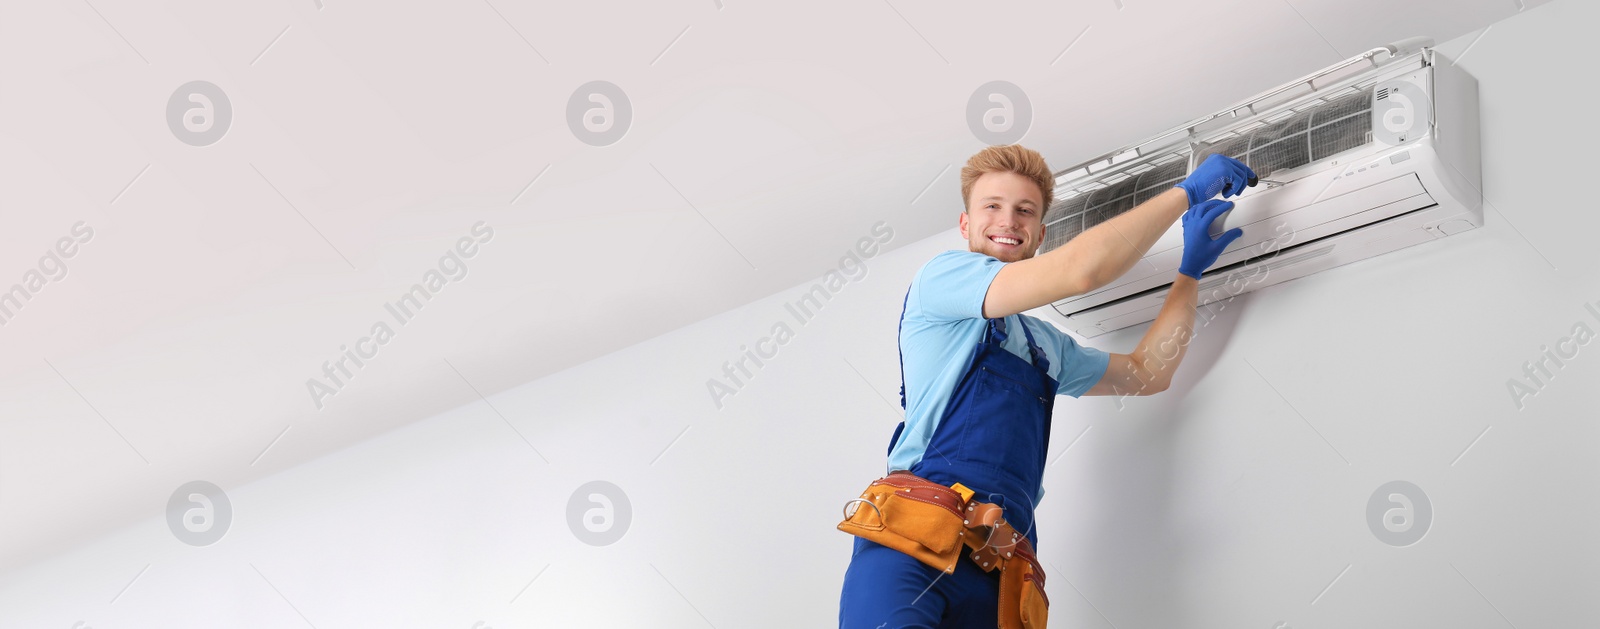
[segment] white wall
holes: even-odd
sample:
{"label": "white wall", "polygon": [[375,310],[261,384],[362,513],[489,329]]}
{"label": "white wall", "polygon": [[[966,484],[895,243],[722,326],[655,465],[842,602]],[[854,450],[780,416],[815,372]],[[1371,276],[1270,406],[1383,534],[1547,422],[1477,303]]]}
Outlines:
{"label": "white wall", "polygon": [[[1518,411],[1506,383],[1580,322],[1600,331],[1584,302],[1600,304],[1600,255],[1591,243],[1600,226],[1589,192],[1597,165],[1589,80],[1556,67],[1591,68],[1600,60],[1588,41],[1600,7],[1570,0],[1544,5],[1442,46],[1481,81],[1487,226],[1237,298],[1195,341],[1172,390],[1150,399],[1059,398],[1039,527],[1055,627],[1483,627],[1591,626],[1600,623],[1596,496],[1600,347],[1586,347]],[[884,450],[899,415],[894,330],[903,289],[916,268],[937,251],[962,246],[953,232],[879,255],[805,326],[784,310],[810,283],[507,392],[420,422],[254,484],[225,488],[234,519],[222,541],[201,548],[181,544],[159,516],[41,564],[6,570],[0,580],[0,627],[529,627],[533,626],[812,627],[833,625],[851,538],[835,529],[842,503],[883,470]],[[1409,480],[1423,490],[1436,512],[1425,538],[1410,547],[1388,547],[1368,529],[1367,501],[1379,484]],[[625,535],[607,547],[584,544],[567,524],[568,503],[577,487],[599,479],[618,485],[632,509]],[[719,411],[705,384],[781,321],[795,334]],[[1128,351],[1142,326],[1092,341],[1106,351]]]}

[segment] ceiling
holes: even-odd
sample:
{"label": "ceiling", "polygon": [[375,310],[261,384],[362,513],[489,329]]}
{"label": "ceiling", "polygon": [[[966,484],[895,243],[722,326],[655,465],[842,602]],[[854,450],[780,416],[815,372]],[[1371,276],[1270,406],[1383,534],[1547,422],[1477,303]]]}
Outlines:
{"label": "ceiling", "polygon": [[[278,2],[254,6],[175,0],[145,11],[105,3],[9,3],[0,24],[7,89],[0,111],[0,289],[40,269],[38,290],[0,326],[0,566],[20,567],[157,512],[174,487],[198,477],[233,487],[447,409],[564,369],[816,278],[880,220],[893,228],[892,249],[951,229],[960,210],[958,168],[983,145],[966,122],[967,101],[984,82],[1007,80],[1023,89],[1034,113],[1021,143],[1042,152],[1059,170],[1389,41],[1426,34],[1443,43],[1538,3],[1509,0],[1090,1],[971,7],[971,3],[889,1],[773,4],[737,2],[475,3]],[[330,395],[314,397],[307,381],[329,382],[323,367],[391,317],[385,310],[481,222],[473,255],[445,265],[452,278],[375,352]],[[624,91],[633,114],[621,139],[603,147],[584,143],[568,125],[568,100],[579,85],[605,80]],[[178,85],[205,80],[223,90],[233,113],[220,140],[202,147],[180,142],[165,113]],[[75,238],[72,257],[40,262],[62,237]]]}

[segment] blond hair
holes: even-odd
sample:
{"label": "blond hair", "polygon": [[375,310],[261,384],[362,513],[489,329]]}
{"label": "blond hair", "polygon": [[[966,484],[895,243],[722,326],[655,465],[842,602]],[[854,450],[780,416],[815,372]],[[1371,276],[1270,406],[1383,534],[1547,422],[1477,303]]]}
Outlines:
{"label": "blond hair", "polygon": [[976,181],[985,173],[998,172],[1009,172],[1018,174],[1035,183],[1042,193],[1043,206],[1040,210],[1040,217],[1042,221],[1053,201],[1054,175],[1040,153],[1017,144],[989,146],[971,157],[961,171],[961,190],[964,208],[969,207],[971,191]]}

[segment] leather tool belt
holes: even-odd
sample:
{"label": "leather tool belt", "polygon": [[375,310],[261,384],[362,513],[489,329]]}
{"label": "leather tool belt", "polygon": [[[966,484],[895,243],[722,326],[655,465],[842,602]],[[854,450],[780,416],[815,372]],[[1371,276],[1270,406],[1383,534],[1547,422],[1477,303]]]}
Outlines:
{"label": "leather tool belt", "polygon": [[900,470],[872,482],[860,497],[845,503],[845,518],[836,528],[904,553],[948,575],[954,572],[963,548],[973,549],[969,556],[985,571],[1000,570],[998,629],[1044,629],[1047,620],[1048,600],[1044,591],[1044,573],[1028,540],[1003,519],[1001,505],[972,501],[973,491],[960,484],[945,486]]}

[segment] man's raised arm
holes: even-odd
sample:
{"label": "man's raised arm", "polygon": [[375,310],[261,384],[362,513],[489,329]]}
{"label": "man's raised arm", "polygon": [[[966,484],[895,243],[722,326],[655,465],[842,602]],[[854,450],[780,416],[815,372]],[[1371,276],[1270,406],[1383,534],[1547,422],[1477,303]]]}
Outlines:
{"label": "man's raised arm", "polygon": [[997,318],[1022,312],[1072,296],[1093,291],[1116,279],[1132,268],[1187,209],[1220,193],[1226,196],[1238,195],[1247,185],[1256,185],[1256,177],[1244,163],[1220,154],[1213,154],[1181,183],[1132,209],[1109,219],[1079,234],[1060,247],[1045,254],[1005,265],[990,284],[984,300],[983,315],[988,318]]}

